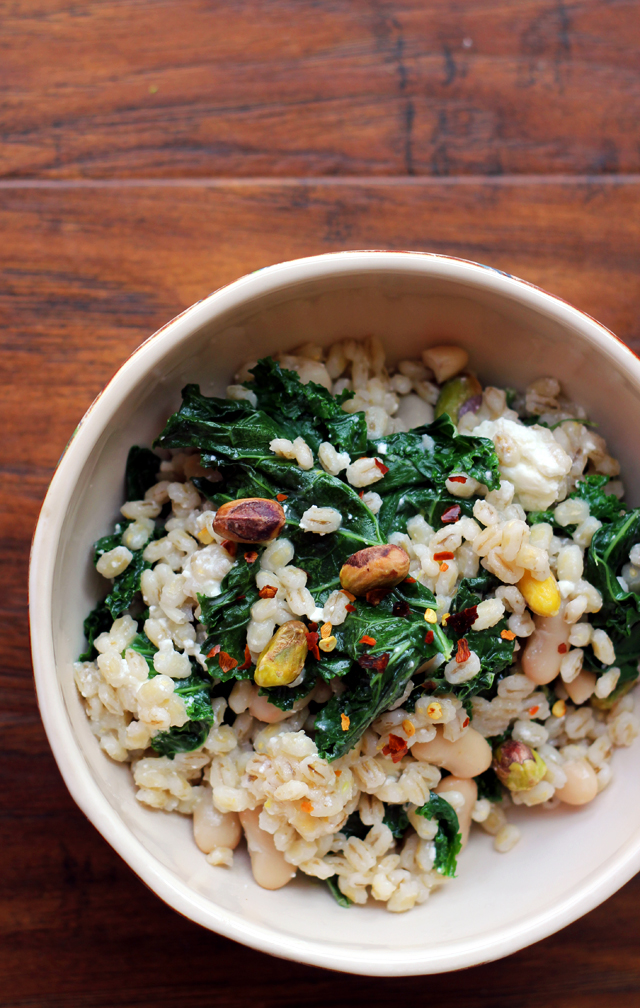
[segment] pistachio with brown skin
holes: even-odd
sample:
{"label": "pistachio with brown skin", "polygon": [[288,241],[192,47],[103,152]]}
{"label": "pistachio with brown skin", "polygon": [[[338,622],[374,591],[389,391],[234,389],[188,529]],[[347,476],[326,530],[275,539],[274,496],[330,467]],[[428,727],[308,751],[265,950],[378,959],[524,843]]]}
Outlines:
{"label": "pistachio with brown skin", "polygon": [[547,770],[546,765],[535,749],[531,749],[527,744],[512,739],[508,739],[495,750],[492,766],[499,780],[511,791],[528,791],[541,781]]}
{"label": "pistachio with brown skin", "polygon": [[393,588],[406,578],[409,571],[410,559],[405,550],[395,545],[388,544],[365,548],[351,555],[345,562],[340,571],[340,581],[342,588],[357,596],[363,596],[373,589]]}
{"label": "pistachio with brown skin", "polygon": [[213,523],[214,532],[228,540],[241,543],[259,543],[273,540],[278,536],[285,524],[285,514],[281,505],[273,500],[261,498],[242,498],[222,505],[216,513]]}

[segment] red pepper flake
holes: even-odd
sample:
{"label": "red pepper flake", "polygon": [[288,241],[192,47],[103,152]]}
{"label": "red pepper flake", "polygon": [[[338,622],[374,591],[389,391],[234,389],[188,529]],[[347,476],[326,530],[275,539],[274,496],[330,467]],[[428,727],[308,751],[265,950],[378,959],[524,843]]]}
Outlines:
{"label": "red pepper flake", "polygon": [[365,491],[363,490],[362,489],[358,495],[360,499],[363,499]]}
{"label": "red pepper flake", "polygon": [[211,649],[206,656],[207,659],[213,657],[219,653],[221,649],[221,645],[217,644],[211,648]]}
{"label": "red pepper flake", "polygon": [[568,648],[566,643],[561,643],[557,648],[558,653],[563,654],[567,652]]}
{"label": "red pepper flake", "polygon": [[390,653],[387,652],[377,656],[371,655],[370,654],[362,655],[358,658],[358,664],[363,668],[373,669],[376,672],[384,672],[388,664],[390,657]]}
{"label": "red pepper flake", "polygon": [[250,650],[248,646],[249,645],[245,645],[244,659],[244,663],[239,666],[238,671],[243,671],[249,669],[252,663],[251,658]]}
{"label": "red pepper flake", "polygon": [[320,660],[320,654],[318,644],[319,636],[317,632],[314,631],[306,633],[307,646],[309,650],[318,661]]}
{"label": "red pepper flake", "polygon": [[288,495],[282,493],[278,493],[276,496],[276,500],[280,502],[282,502],[288,499]]}
{"label": "red pepper flake", "polygon": [[310,814],[313,810],[313,804],[308,800],[303,800],[300,804],[300,808],[304,813]]}
{"label": "red pepper flake", "polygon": [[507,629],[503,629],[500,635],[502,639],[506,640],[511,641],[515,639],[516,635],[515,633]]}
{"label": "red pepper flake", "polygon": [[230,671],[238,665],[238,661],[225,652],[221,650],[218,657],[219,666],[224,673],[226,673]]}
{"label": "red pepper flake", "polygon": [[450,614],[446,624],[453,632],[457,636],[463,637],[466,632],[470,629],[477,618],[477,606],[471,606],[455,614]]}
{"label": "red pepper flake", "polygon": [[247,597],[243,594],[239,594],[241,595],[236,596],[235,601],[238,601],[243,600]]}
{"label": "red pepper flake", "polygon": [[449,568],[448,564],[444,562],[440,564],[439,568],[440,572],[446,572]]}
{"label": "red pepper flake", "polygon": [[366,593],[365,598],[368,603],[375,606],[377,605],[390,593],[391,589],[383,588],[373,589]]}
{"label": "red pepper flake", "polygon": [[539,709],[540,709],[538,705],[528,709],[528,713],[529,713],[531,717],[533,717],[538,713]]}
{"label": "red pepper flake", "polygon": [[258,557],[258,551],[246,551],[244,555],[245,561],[249,564],[254,564]]}
{"label": "red pepper flake", "polygon": [[313,632],[317,631],[318,626],[319,625],[315,622],[310,621],[308,624],[309,631]]}
{"label": "red pepper flake", "polygon": [[262,599],[269,599],[274,598],[278,591],[277,587],[271,585],[267,585],[259,590],[259,597]]}
{"label": "red pepper flake", "polygon": [[448,560],[454,559],[454,553],[450,551],[441,551],[443,552],[434,553],[433,557],[436,562],[440,562]]}
{"label": "red pepper flake", "polygon": [[348,604],[345,608],[347,612],[352,613],[356,611],[356,607],[351,604]]}
{"label": "red pepper flake", "polygon": [[392,610],[392,614],[397,617],[406,618],[410,615],[411,610],[409,605],[406,601],[402,600],[394,603]]}
{"label": "red pepper flake", "polygon": [[429,645],[433,643],[434,637],[434,632],[430,629],[425,636],[425,644]]}
{"label": "red pepper flake", "polygon": [[462,724],[462,728],[466,728],[469,725],[470,721],[469,717],[466,717]]}
{"label": "red pepper flake", "polygon": [[342,771],[338,769],[338,770],[335,771],[335,776],[340,778]]}
{"label": "red pepper flake", "polygon": [[404,583],[412,584],[413,583],[417,583],[417,579],[413,577],[408,577],[404,579]]}
{"label": "red pepper flake", "polygon": [[343,594],[352,602],[354,601],[356,596],[349,592],[345,589],[340,589],[341,593]]}
{"label": "red pepper flake", "polygon": [[363,635],[363,636],[358,643],[373,646],[376,644],[376,640],[368,635]]}
{"label": "red pepper flake", "polygon": [[350,718],[345,714],[341,712],[341,728],[343,732],[348,730],[350,726]]}
{"label": "red pepper flake", "polygon": [[237,552],[237,543],[233,541],[229,540],[224,540],[221,545],[231,556],[235,557]]}
{"label": "red pepper flake", "polygon": [[469,647],[467,640],[465,638],[461,638],[457,643],[456,663],[463,663],[469,658],[471,653]]}
{"label": "red pepper flake", "polygon": [[374,461],[376,465],[383,475],[389,472],[389,468],[381,462],[381,460],[375,457]]}
{"label": "red pepper flake", "polygon": [[386,756],[390,755],[393,763],[397,763],[401,761],[403,757],[407,754],[408,748],[406,740],[396,735],[390,734],[388,743],[382,748],[382,754]]}
{"label": "red pepper flake", "polygon": [[461,512],[461,506],[456,504],[457,505],[452,505],[445,509],[441,517],[441,523],[454,523],[460,518]]}
{"label": "red pepper flake", "polygon": [[463,476],[451,476],[447,478],[449,482],[460,483],[464,484],[467,480],[467,477]]}

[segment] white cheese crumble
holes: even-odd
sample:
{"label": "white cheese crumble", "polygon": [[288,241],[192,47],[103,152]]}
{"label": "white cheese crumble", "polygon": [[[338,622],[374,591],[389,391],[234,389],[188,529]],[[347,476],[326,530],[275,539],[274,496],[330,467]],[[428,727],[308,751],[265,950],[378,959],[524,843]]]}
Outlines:
{"label": "white cheese crumble", "polygon": [[537,425],[526,426],[502,417],[492,421],[484,421],[473,430],[473,435],[492,439],[499,459],[501,476],[513,484],[519,502],[526,511],[546,510],[557,500],[562,481],[571,469],[572,461],[555,439],[552,432],[548,429]]}

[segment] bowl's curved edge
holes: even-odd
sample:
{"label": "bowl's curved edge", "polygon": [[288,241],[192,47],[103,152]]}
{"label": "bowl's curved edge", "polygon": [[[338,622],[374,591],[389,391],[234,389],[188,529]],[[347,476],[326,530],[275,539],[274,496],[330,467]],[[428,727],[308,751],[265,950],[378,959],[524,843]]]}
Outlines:
{"label": "bowl's curved edge", "polygon": [[277,264],[240,278],[187,309],[151,336],[126,361],[85,413],[62,455],[43,504],[32,545],[29,582],[32,650],[37,694],[45,730],[65,783],[78,806],[119,854],[149,887],[179,913],[216,932],[270,954],[340,971],[382,976],[411,975],[444,972],[498,959],[556,932],[609,897],[640,869],[640,837],[628,843],[592,875],[588,885],[524,923],[517,923],[485,941],[473,940],[451,944],[447,952],[393,954],[383,961],[380,949],[346,949],[295,938],[252,924],[199,896],[153,858],[125,826],[92,777],[73,734],[56,673],[51,630],[51,597],[57,545],[70,494],[91,450],[112,412],[144,370],[161,358],[166,347],[227,310],[270,291],[330,273],[398,269],[421,273],[427,260],[435,273],[499,291],[508,297],[525,302],[580,331],[620,363],[634,371],[640,387],[640,363],[630,349],[604,327],[569,304],[531,284],[481,264],[431,253],[365,251],[333,253]]}

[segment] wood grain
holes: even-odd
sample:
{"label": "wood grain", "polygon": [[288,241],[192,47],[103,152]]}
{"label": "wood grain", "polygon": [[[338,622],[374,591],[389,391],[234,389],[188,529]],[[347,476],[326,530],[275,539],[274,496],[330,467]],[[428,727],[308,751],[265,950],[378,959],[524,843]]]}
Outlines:
{"label": "wood grain", "polygon": [[605,173],[638,171],[637,124],[640,113],[640,65],[637,58],[640,6],[633,0],[428,0],[207,0],[1,0],[0,5],[0,173],[5,176],[100,177],[227,175],[434,175],[566,172]]}
{"label": "wood grain", "polygon": [[412,248],[478,259],[547,287],[604,321],[633,345],[639,347],[640,184],[512,181],[450,183],[286,181],[268,184],[100,185],[0,190],[0,424],[0,539],[4,564],[0,594],[2,729],[0,832],[3,883],[0,898],[0,1008],[171,1008],[192,1003],[228,1008],[299,1008],[349,1008],[358,1003],[385,1008],[391,1003],[444,1003],[454,1008],[634,1008],[640,1000],[640,963],[636,943],[640,880],[636,879],[602,906],[557,935],[499,963],[430,978],[374,979],[344,976],[266,957],[201,929],[169,910],[134,877],[73,804],[58,774],[41,727],[32,690],[27,639],[25,575],[30,535],[54,464],[80,416],[120,363],[148,334],[194,300],[243,273],[278,260],[337,249],[365,247]]}

